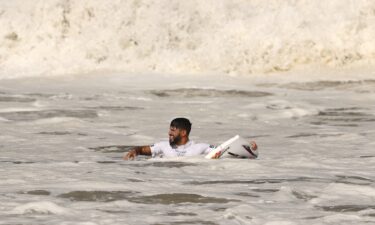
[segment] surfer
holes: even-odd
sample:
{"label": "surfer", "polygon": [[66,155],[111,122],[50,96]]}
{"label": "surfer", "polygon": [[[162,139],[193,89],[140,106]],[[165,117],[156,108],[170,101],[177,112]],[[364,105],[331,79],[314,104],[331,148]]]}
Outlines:
{"label": "surfer", "polygon": [[[214,149],[214,146],[204,143],[196,143],[190,140],[189,136],[191,129],[191,123],[188,119],[184,118],[176,118],[171,121],[169,131],[168,133],[169,137],[169,141],[164,141],[156,143],[150,146],[138,146],[131,150],[123,156],[124,160],[131,160],[135,159],[137,155],[144,155],[164,157],[194,156],[198,155],[207,154]],[[256,142],[251,142],[252,150],[257,148]]]}

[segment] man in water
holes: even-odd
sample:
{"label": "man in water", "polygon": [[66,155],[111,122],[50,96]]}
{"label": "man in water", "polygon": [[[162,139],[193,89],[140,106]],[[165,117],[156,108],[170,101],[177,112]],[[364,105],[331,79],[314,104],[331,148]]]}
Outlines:
{"label": "man in water", "polygon": [[[194,156],[198,155],[207,154],[214,149],[214,147],[204,143],[195,143],[189,139],[189,135],[191,130],[191,124],[189,120],[185,118],[177,118],[171,121],[170,128],[168,133],[169,137],[169,141],[162,141],[150,146],[142,146],[136,147],[128,152],[124,157],[124,160],[130,160],[134,159],[138,155],[149,155],[155,157],[155,156],[166,157]],[[251,148],[255,150],[257,147],[254,141],[251,144]]]}

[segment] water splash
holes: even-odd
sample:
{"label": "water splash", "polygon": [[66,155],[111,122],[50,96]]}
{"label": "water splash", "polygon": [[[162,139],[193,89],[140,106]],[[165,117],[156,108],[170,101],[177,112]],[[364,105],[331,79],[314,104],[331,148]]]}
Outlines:
{"label": "water splash", "polygon": [[0,78],[11,77],[76,73],[86,73],[100,70],[145,73],[204,74],[220,73],[249,75],[255,73],[265,73],[279,71],[287,71],[302,67],[328,66],[334,68],[344,68],[359,64],[373,65],[375,61],[375,12],[375,2],[370,0],[335,0],[324,2],[301,0],[294,1],[226,0],[219,3],[214,0],[200,1],[152,0],[144,2],[139,0],[107,2],[97,0],[69,1],[71,0],[29,1],[14,0],[0,2],[0,23]]}

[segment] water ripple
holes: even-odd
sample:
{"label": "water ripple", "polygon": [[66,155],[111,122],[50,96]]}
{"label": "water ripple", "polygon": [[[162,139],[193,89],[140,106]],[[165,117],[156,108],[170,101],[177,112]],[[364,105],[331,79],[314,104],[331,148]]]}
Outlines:
{"label": "water ripple", "polygon": [[93,118],[98,117],[98,115],[96,111],[92,110],[44,110],[42,111],[26,111],[6,112],[0,113],[0,116],[9,120],[18,121],[31,121],[35,120],[52,118],[61,117],[85,118]]}
{"label": "water ripple", "polygon": [[233,90],[223,90],[211,89],[189,88],[181,88],[183,89],[161,90],[156,90],[150,91],[150,93],[159,97],[184,97],[188,98],[193,97],[263,97],[273,95],[272,93],[259,91],[255,91]]}

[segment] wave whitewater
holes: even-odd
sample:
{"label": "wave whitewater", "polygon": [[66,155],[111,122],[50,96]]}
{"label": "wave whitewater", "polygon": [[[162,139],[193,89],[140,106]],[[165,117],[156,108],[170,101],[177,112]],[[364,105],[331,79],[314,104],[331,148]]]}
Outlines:
{"label": "wave whitewater", "polygon": [[116,0],[112,1],[92,0],[32,0],[28,1],[16,0],[8,1],[0,0],[0,79],[24,76],[87,73],[99,70],[145,73],[201,74],[222,73],[243,75],[291,70],[298,67],[321,66],[336,68],[343,68],[358,64],[375,65],[375,0],[338,0],[322,1],[300,0],[221,0],[192,0],[188,1],[170,0]]}

